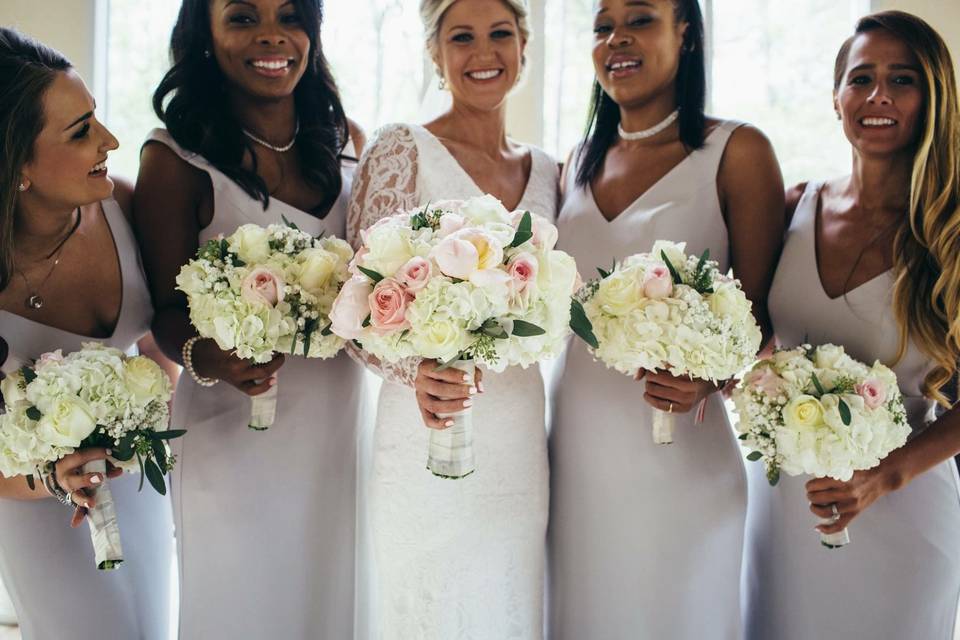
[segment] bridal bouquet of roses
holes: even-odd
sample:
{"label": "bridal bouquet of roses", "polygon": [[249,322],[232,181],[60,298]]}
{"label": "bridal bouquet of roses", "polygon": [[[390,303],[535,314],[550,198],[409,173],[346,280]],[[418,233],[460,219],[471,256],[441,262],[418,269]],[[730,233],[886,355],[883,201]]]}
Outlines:
{"label": "bridal bouquet of roses", "polygon": [[[121,351],[95,343],[84,343],[82,350],[63,356],[59,350],[44,354],[34,364],[21,367],[0,382],[6,410],[0,417],[0,472],[6,477],[25,476],[31,487],[35,486],[34,474],[51,474],[58,459],[79,449],[102,447],[110,449],[111,462],[127,471],[140,471],[150,483],[161,495],[166,493],[165,476],[175,463],[166,441],[183,435],[185,431],[168,430],[168,402],[171,396],[171,382],[157,364],[145,356],[128,357]],[[105,482],[95,490],[96,504],[87,515],[98,569],[115,569],[123,560],[116,510],[109,488]],[[106,461],[100,460],[85,464],[82,472],[106,474]]]}
{"label": "bridal bouquet of roses", "polygon": [[[763,462],[770,485],[777,484],[781,471],[791,475],[807,474],[847,481],[855,471],[873,468],[892,451],[903,445],[911,431],[895,373],[879,362],[869,366],[849,357],[841,346],[827,344],[814,348],[806,344],[794,349],[777,351],[774,355],[756,363],[734,390],[733,399],[739,419],[737,427],[743,446],[750,449],[749,460]],[[822,544],[831,548],[848,544],[849,536],[846,529],[839,533],[821,535]]]}
{"label": "bridal bouquet of roses", "polygon": [[[350,266],[355,275],[344,285],[331,313],[333,332],[346,339],[356,340],[364,350],[382,360],[392,362],[411,357],[431,358],[472,374],[475,361],[497,372],[515,364],[525,367],[561,353],[569,332],[571,297],[578,277],[575,263],[569,255],[554,248],[558,235],[554,224],[531,212],[508,212],[498,200],[488,195],[463,201],[442,201],[382,219],[362,233],[362,245]],[[460,478],[475,470],[470,412],[454,415],[454,426],[442,431],[432,431],[427,468],[439,476]]]}
{"label": "bridal bouquet of roses", "polygon": [[[708,251],[699,257],[685,255],[685,243],[656,241],[651,252],[630,256],[608,271],[600,269],[601,278],[585,284],[576,295],[573,327],[592,347],[594,355],[608,366],[632,377],[639,370],[667,370],[673,375],[716,381],[729,379],[753,362],[761,342],[761,332],[751,313],[751,304],[742,291],[739,282],[720,273],[717,263],[709,260]],[[653,438],[658,445],[672,442],[674,414],[653,409]]]}
{"label": "bridal bouquet of roses", "polygon": [[[329,314],[340,288],[349,277],[348,265],[354,253],[346,241],[333,237],[314,237],[288,223],[262,227],[251,224],[243,225],[228,237],[210,240],[199,248],[197,257],[181,268],[176,284],[188,297],[191,322],[201,337],[213,339],[222,350],[233,352],[240,358],[260,363],[268,362],[278,353],[330,359],[342,348],[344,341],[330,331]],[[267,429],[275,420],[277,390],[276,386],[252,399],[250,427],[259,430]]]}

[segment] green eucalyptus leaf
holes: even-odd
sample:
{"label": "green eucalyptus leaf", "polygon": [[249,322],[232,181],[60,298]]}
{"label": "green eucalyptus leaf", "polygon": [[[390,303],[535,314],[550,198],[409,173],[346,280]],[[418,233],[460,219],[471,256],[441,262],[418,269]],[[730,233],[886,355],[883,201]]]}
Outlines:
{"label": "green eucalyptus leaf", "polygon": [[546,333],[544,329],[532,323],[521,320],[514,320],[512,334],[519,337],[528,337],[542,335]]}
{"label": "green eucalyptus leaf", "polygon": [[599,349],[599,343],[593,331],[592,324],[586,314],[582,304],[577,299],[572,299],[571,304],[571,317],[569,325],[573,332],[591,347],[595,349]]}

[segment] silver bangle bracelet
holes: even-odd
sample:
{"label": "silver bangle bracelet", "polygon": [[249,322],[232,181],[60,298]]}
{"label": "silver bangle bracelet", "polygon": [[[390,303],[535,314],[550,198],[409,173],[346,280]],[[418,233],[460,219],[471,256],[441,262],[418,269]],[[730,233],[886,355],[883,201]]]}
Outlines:
{"label": "silver bangle bracelet", "polygon": [[203,338],[198,336],[194,336],[185,341],[182,347],[182,359],[184,368],[197,384],[203,387],[211,387],[217,384],[220,380],[212,378],[208,378],[198,375],[192,363],[192,352],[194,344]]}
{"label": "silver bangle bracelet", "polygon": [[44,486],[51,495],[64,505],[73,508],[77,506],[73,503],[71,494],[65,491],[56,478],[56,468],[55,463],[47,463],[40,472]]}

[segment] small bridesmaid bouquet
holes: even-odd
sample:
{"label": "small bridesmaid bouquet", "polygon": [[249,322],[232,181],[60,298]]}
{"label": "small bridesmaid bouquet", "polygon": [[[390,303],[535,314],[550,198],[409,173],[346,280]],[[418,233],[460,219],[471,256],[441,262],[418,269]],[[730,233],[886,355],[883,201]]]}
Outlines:
{"label": "small bridesmaid bouquet", "polygon": [[[777,351],[774,355],[756,363],[735,389],[732,397],[739,419],[736,427],[743,446],[751,450],[747,458],[752,461],[763,460],[770,485],[776,485],[782,472],[792,475],[808,474],[847,482],[855,471],[871,469],[891,452],[905,444],[911,431],[895,374],[880,362],[868,366],[849,357],[841,346],[826,344],[815,348],[805,345],[794,349]],[[850,542],[848,530],[833,534],[821,534],[821,543],[830,549],[844,546]]]}
{"label": "small bridesmaid bouquet", "polygon": [[[572,293],[578,277],[575,263],[567,253],[553,249],[557,239],[556,227],[540,216],[526,212],[508,212],[498,200],[488,195],[463,201],[444,201],[386,217],[362,232],[362,246],[350,266],[355,276],[344,285],[332,311],[333,333],[357,342],[362,348],[383,361],[395,362],[410,357],[431,358],[473,374],[475,361],[497,372],[514,365],[525,367],[561,353],[568,335]],[[463,478],[476,470],[470,409],[450,417],[454,425],[442,431],[431,430],[427,468],[440,478]]]}
{"label": "small bridesmaid bouquet", "polygon": [[[0,472],[6,477],[25,476],[31,488],[35,487],[35,475],[47,470],[62,457],[80,449],[102,447],[111,450],[111,462],[129,472],[139,471],[150,483],[159,494],[166,494],[165,476],[175,462],[166,441],[184,435],[184,430],[168,430],[168,402],[171,396],[171,382],[157,364],[145,356],[128,357],[121,351],[95,343],[84,343],[82,350],[63,356],[59,350],[44,354],[32,365],[24,366],[4,379],[0,384],[7,411],[0,416]],[[115,569],[123,560],[117,514],[107,481],[95,490],[96,504],[87,514],[98,570]],[[83,465],[83,473],[99,473],[106,477],[106,461],[98,460]]]}
{"label": "small bridesmaid bouquet", "polygon": [[[267,363],[278,353],[317,358],[332,358],[343,348],[344,341],[330,331],[329,315],[335,298],[349,275],[348,264],[354,254],[348,243],[335,237],[313,237],[287,221],[284,225],[271,225],[266,228],[251,224],[243,225],[228,237],[210,240],[199,248],[197,257],[182,267],[177,279],[177,288],[187,294],[191,322],[201,337],[213,339],[222,350],[231,351],[240,358],[259,363]],[[250,429],[265,430],[275,422],[277,391],[277,386],[252,398]]]}
{"label": "small bridesmaid bouquet", "polygon": [[[760,330],[751,312],[751,304],[742,291],[739,282],[720,273],[716,262],[710,261],[708,251],[698,258],[684,254],[685,243],[656,241],[651,252],[630,256],[609,271],[598,269],[602,278],[587,283],[578,292],[574,303],[572,329],[592,347],[593,354],[608,367],[634,377],[639,370],[666,370],[674,376],[685,376],[716,382],[731,378],[754,361],[762,339]],[[654,408],[653,419],[653,440],[658,444],[672,443],[675,415]]]}

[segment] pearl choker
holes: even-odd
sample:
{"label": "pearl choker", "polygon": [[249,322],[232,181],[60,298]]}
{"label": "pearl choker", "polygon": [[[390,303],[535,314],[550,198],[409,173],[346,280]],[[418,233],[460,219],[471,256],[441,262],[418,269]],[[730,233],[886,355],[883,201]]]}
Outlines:
{"label": "pearl choker", "polygon": [[251,140],[269,149],[279,153],[283,153],[289,151],[294,145],[300,130],[300,124],[298,119],[292,139],[287,144],[278,146],[272,144],[262,139],[245,129],[241,131]]}
{"label": "pearl choker", "polygon": [[679,117],[679,110],[675,110],[659,123],[650,128],[635,132],[627,132],[623,129],[622,124],[618,124],[618,131],[619,135],[623,140],[630,141],[640,140],[652,137],[665,129],[673,123]]}

